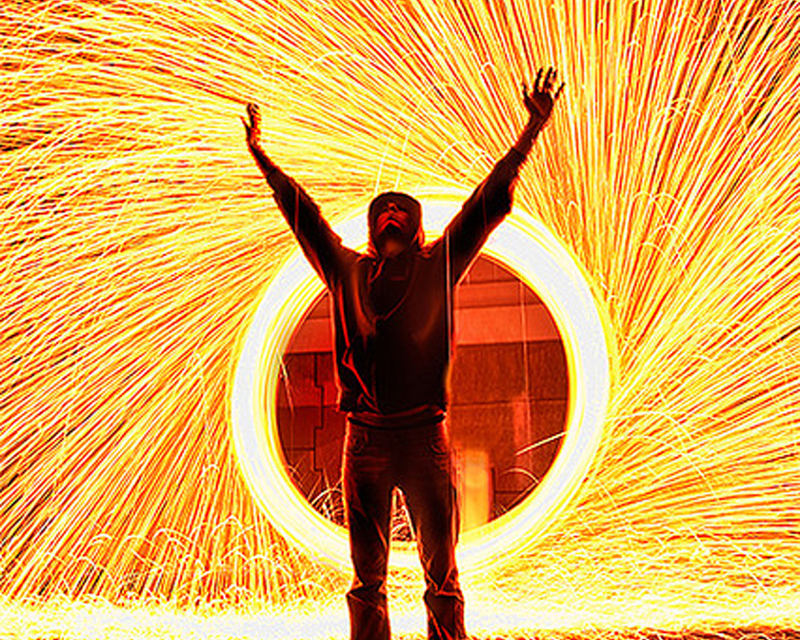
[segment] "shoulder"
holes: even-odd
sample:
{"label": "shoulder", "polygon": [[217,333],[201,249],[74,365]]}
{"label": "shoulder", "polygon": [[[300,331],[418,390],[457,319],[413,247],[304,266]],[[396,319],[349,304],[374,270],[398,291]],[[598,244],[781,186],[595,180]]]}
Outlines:
{"label": "shoulder", "polygon": [[435,259],[443,253],[445,242],[445,237],[444,235],[428,243],[419,249],[418,253],[419,259],[428,261]]}

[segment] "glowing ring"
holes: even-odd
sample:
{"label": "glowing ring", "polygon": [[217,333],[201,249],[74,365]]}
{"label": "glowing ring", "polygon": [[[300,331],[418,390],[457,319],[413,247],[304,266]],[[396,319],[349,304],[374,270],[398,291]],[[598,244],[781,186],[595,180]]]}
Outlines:
{"label": "glowing ring", "polygon": [[[462,571],[493,561],[497,556],[511,554],[533,541],[571,500],[594,458],[600,438],[610,385],[609,355],[604,324],[582,270],[556,237],[531,217],[514,211],[492,234],[484,252],[502,262],[541,298],[555,321],[564,345],[569,375],[569,406],[565,433],[557,456],[541,484],[519,506],[497,519],[463,534],[459,544],[458,561]],[[289,477],[279,439],[275,407],[281,359],[298,321],[323,289],[323,285],[298,249],[263,291],[252,322],[245,335],[240,358],[234,374],[231,400],[232,436],[242,471],[254,498],[275,527],[287,539],[320,558],[342,566],[350,566],[347,531],[314,510]],[[430,237],[440,233],[454,212],[454,201],[425,202],[425,225]],[[365,246],[364,209],[336,228],[347,246]],[[391,564],[406,567],[418,565],[417,553],[408,545],[392,544]]]}

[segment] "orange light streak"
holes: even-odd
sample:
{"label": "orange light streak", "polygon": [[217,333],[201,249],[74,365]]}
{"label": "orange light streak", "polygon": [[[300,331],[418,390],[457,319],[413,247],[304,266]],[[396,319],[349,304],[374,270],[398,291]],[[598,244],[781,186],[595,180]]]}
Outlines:
{"label": "orange light streak", "polygon": [[[517,203],[556,234],[581,264],[607,312],[618,354],[599,454],[570,506],[534,545],[478,575],[465,575],[468,597],[507,612],[507,629],[564,628],[574,618],[586,633],[655,621],[674,630],[720,622],[797,625],[799,560],[800,252],[800,15],[794,0],[706,0],[578,1],[336,0],[14,1],[0,7],[0,269],[0,592],[15,606],[32,597],[202,608],[315,606],[344,590],[349,575],[314,561],[284,540],[259,511],[241,476],[229,437],[229,393],[243,334],[262,288],[295,246],[247,152],[239,119],[247,100],[263,104],[265,147],[306,187],[334,223],[381,189],[438,194],[472,189],[512,141],[524,118],[519,89],[538,65],[554,63],[568,83],[557,113],[537,144],[517,188]],[[402,572],[392,578],[398,602],[417,596],[419,583]],[[488,605],[471,622],[491,634]]]}
{"label": "orange light streak", "polygon": [[[474,530],[462,533],[458,550],[460,571],[467,572],[494,564],[532,544],[571,501],[598,452],[608,399],[612,357],[608,342],[610,331],[579,266],[554,236],[524,213],[511,212],[502,228],[495,230],[483,250],[506,265],[544,302],[556,322],[567,357],[570,406],[559,453],[543,481],[516,509]],[[279,436],[276,402],[263,399],[276,399],[283,354],[294,330],[323,290],[322,284],[298,248],[288,264],[283,265],[262,294],[239,356],[231,392],[232,438],[242,471],[259,505],[284,538],[317,557],[345,568],[351,566],[347,530],[333,523],[314,509],[290,478]],[[426,199],[426,239],[440,235],[468,193],[457,199]],[[343,241],[364,251],[367,241],[361,214],[336,229]],[[419,559],[413,545],[397,544],[390,555],[390,563],[406,568],[416,567]]]}

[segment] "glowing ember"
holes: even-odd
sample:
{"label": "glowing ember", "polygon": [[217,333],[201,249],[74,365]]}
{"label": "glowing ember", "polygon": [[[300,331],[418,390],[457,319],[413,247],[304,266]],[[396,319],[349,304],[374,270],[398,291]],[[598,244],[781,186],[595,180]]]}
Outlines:
{"label": "glowing ember", "polygon": [[[471,619],[475,630],[568,627],[574,618],[585,630],[650,624],[679,629],[717,621],[798,624],[800,388],[800,117],[800,14],[791,0],[643,0],[639,2],[543,2],[218,0],[101,2],[15,0],[0,7],[1,246],[0,441],[0,592],[9,598],[95,595],[113,601],[218,607],[265,605],[279,611],[343,593],[349,574],[310,559],[283,539],[256,507],[241,475],[230,438],[229,400],[234,371],[260,292],[295,246],[248,155],[239,118],[248,99],[263,104],[265,143],[277,161],[308,188],[335,223],[387,187],[437,195],[470,190],[511,142],[524,117],[519,87],[539,64],[555,64],[568,82],[559,110],[531,156],[516,194],[520,210],[530,212],[570,249],[606,311],[616,347],[609,407],[597,456],[570,504],[535,543],[478,575],[466,575],[468,606],[505,612],[504,617]],[[399,572],[393,577],[398,600],[420,593],[419,577]]]}
{"label": "glowing ember", "polygon": [[[467,532],[461,537],[459,566],[465,570],[492,563],[531,544],[569,503],[597,452],[608,397],[609,363],[605,329],[589,288],[570,256],[546,230],[523,215],[511,215],[502,227],[494,232],[485,250],[510,265],[541,296],[556,319],[568,355],[571,407],[565,430],[566,434],[555,464],[535,493],[515,511],[474,531]],[[276,397],[282,355],[296,324],[322,289],[322,284],[298,249],[291,263],[282,268],[260,300],[253,324],[248,330],[233,384],[233,440],[247,480],[272,523],[294,544],[346,568],[350,565],[347,533],[314,510],[290,478],[283,461],[278,432],[275,401],[263,401]],[[428,204],[425,224],[440,234],[455,210],[453,203]],[[398,545],[394,556],[400,566],[415,567],[418,561],[415,548]],[[358,218],[337,231],[354,246],[366,245],[366,237],[357,238]]]}

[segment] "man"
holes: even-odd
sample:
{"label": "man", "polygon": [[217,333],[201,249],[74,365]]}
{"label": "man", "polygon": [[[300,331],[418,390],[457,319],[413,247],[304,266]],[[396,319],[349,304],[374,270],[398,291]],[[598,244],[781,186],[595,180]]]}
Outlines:
{"label": "man", "polygon": [[555,70],[539,70],[532,92],[523,87],[523,101],[530,117],[516,142],[466,202],[438,241],[424,245],[420,202],[405,193],[389,192],[377,196],[368,207],[369,249],[363,254],[344,247],[307,193],[275,165],[260,146],[260,117],[257,105],[248,105],[249,121],[244,121],[249,149],[273,191],[277,203],[312,266],[325,283],[333,298],[335,355],[340,410],[347,413],[347,429],[343,463],[344,500],[355,578],[347,597],[350,614],[352,640],[388,640],[390,633],[386,595],[392,492],[396,486],[403,491],[416,538],[426,581],[425,601],[428,619],[428,637],[437,640],[465,639],[463,600],[454,557],[459,525],[452,456],[445,420],[447,372],[451,353],[452,317],[452,291],[488,236],[511,209],[515,181],[535,139],[548,120],[564,85],[554,92]]}

